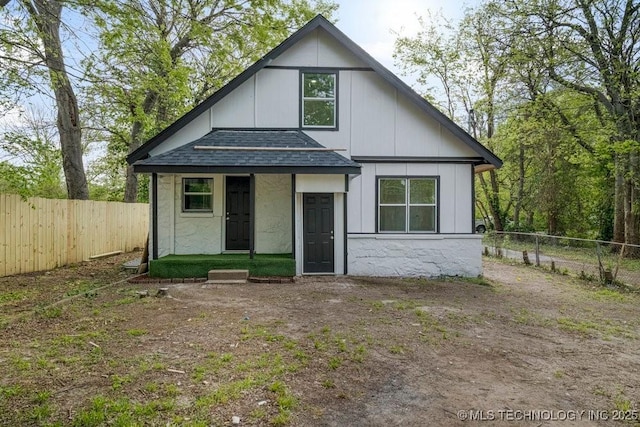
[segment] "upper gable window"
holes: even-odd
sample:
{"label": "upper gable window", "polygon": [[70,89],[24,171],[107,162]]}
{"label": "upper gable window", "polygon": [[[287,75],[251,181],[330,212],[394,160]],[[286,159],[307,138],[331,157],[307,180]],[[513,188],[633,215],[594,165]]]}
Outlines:
{"label": "upper gable window", "polygon": [[335,129],[337,125],[337,77],[336,73],[305,72],[302,75],[302,112],[301,123],[303,128],[320,128]]}

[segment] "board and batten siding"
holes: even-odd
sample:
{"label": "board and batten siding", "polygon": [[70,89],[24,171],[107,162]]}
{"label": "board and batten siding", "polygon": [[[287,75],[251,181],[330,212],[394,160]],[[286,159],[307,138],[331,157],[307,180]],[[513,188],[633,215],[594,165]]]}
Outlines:
{"label": "board and batten siding", "polygon": [[[185,174],[179,175],[159,174],[158,180],[158,257],[172,254],[219,254],[225,250],[225,205],[226,201],[225,176],[221,174]],[[255,249],[257,253],[288,253],[292,252],[291,185],[290,175],[256,175],[256,200],[255,204],[256,224]],[[213,178],[213,212],[200,213],[182,212],[182,180],[186,177],[200,177]]]}
{"label": "board and batten siding", "polygon": [[319,28],[239,86],[207,111],[152,151],[150,155],[156,155],[192,141],[203,136],[213,128],[297,128],[300,123],[300,71],[296,69],[271,67],[335,67],[338,74],[338,130],[304,130],[308,135],[327,147],[347,150],[338,152],[345,156],[414,156],[437,157],[478,157],[474,151],[394,88],[334,41]]}
{"label": "board and batten siding", "polygon": [[397,163],[383,164],[367,163],[362,165],[362,174],[351,178],[348,196],[348,233],[377,233],[376,214],[377,210],[376,189],[376,176],[430,176],[439,177],[439,203],[438,207],[440,226],[439,233],[473,233],[472,205],[473,201],[473,167],[468,164],[437,164]]}

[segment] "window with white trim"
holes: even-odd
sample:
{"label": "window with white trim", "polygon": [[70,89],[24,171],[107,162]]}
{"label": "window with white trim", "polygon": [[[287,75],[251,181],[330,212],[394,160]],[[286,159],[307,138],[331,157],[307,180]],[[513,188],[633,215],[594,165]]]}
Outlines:
{"label": "window with white trim", "polygon": [[431,177],[386,177],[378,179],[378,231],[392,233],[437,233],[437,178]]}
{"label": "window with white trim", "polygon": [[212,212],[213,208],[213,178],[183,178],[182,181],[183,204],[182,209],[183,212]]}
{"label": "window with white trim", "polygon": [[302,127],[309,128],[336,128],[337,122],[337,102],[336,89],[337,77],[336,73],[304,72],[301,79],[302,83],[301,121]]}

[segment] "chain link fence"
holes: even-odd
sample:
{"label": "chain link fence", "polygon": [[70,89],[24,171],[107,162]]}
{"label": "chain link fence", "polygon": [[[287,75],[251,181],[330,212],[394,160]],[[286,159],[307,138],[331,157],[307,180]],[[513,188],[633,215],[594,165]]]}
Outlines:
{"label": "chain link fence", "polygon": [[640,290],[640,246],[613,242],[556,236],[536,233],[504,232],[490,232],[483,237],[484,254],[488,256],[505,258],[536,266],[542,266],[551,270],[607,285],[626,285]]}

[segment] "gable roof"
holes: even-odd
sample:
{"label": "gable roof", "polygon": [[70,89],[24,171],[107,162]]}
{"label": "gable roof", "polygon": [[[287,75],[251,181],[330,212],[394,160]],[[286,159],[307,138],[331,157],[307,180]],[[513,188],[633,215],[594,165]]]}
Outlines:
{"label": "gable roof", "polygon": [[333,37],[355,56],[365,63],[382,78],[399,92],[403,94],[416,105],[466,144],[483,158],[489,166],[498,168],[502,166],[502,160],[481,144],[459,126],[421,96],[394,74],[377,61],[330,22],[323,15],[318,15],[304,26],[216,92],[127,156],[127,162],[131,164],[147,156],[150,151],[210,108],[292,46],[316,29],[321,28]]}
{"label": "gable roof", "polygon": [[226,129],[215,130],[196,140],[167,152],[145,159],[136,161],[133,166],[135,172],[185,173],[192,172],[216,173],[289,173],[330,174],[360,174],[360,165],[353,161],[325,147],[298,129]]}

